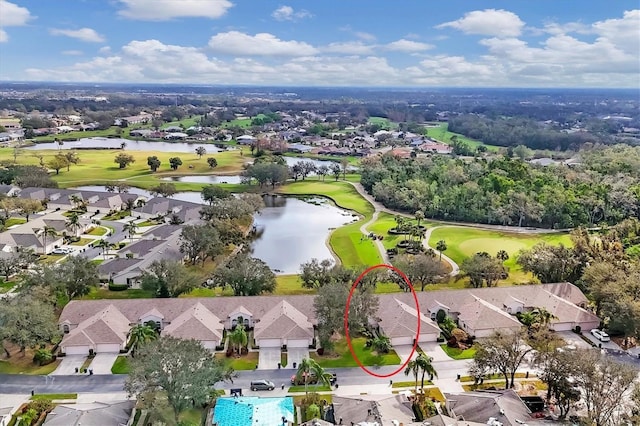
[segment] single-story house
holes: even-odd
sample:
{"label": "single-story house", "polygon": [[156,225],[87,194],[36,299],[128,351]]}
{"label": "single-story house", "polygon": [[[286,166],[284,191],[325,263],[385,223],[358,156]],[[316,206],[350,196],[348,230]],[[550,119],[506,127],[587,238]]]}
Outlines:
{"label": "single-story house", "polygon": [[135,401],[116,401],[107,403],[101,402],[56,405],[52,411],[48,414],[43,424],[47,426],[118,426],[127,425],[134,409]]}
{"label": "single-story house", "polygon": [[314,336],[314,327],[306,315],[301,312],[284,299],[263,315],[255,326],[254,331],[254,340],[259,347],[280,347],[286,345],[287,347],[306,348],[313,346]]}
{"label": "single-story house", "polygon": [[424,313],[420,311],[420,331],[418,336],[418,311],[416,310],[414,301],[410,304],[402,302],[396,298],[392,298],[383,305],[381,304],[379,308],[380,321],[378,323],[381,332],[389,338],[392,345],[413,345],[417,335],[419,343],[435,341],[440,334],[440,330],[436,323],[432,320]]}
{"label": "single-story house", "polygon": [[482,390],[460,393],[445,393],[445,405],[448,413],[451,417],[487,425],[517,426],[526,424],[531,425],[549,424],[533,417],[529,409],[512,388],[507,390]]}
{"label": "single-story house", "polygon": [[250,145],[254,143],[256,139],[256,138],[250,135],[244,135],[240,136],[236,139],[238,144],[243,145]]}

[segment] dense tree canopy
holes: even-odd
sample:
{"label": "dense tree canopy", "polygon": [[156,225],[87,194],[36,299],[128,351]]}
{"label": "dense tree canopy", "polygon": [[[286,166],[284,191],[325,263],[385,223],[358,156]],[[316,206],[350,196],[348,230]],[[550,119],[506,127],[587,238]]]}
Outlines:
{"label": "dense tree canopy", "polygon": [[213,278],[214,284],[223,287],[227,286],[231,288],[235,296],[253,296],[273,292],[276,286],[275,275],[264,261],[249,256],[245,254],[238,254],[225,265],[217,269]]}
{"label": "dense tree canopy", "polygon": [[387,207],[408,212],[423,211],[426,217],[449,220],[506,225],[539,226],[554,228],[567,228],[604,222],[614,224],[628,217],[636,217],[640,211],[640,180],[637,175],[621,171],[616,174],[605,174],[586,165],[574,168],[563,166],[540,167],[505,157],[492,160],[478,159],[465,160],[439,156],[411,159],[400,159],[393,156],[363,160],[361,182],[367,191]]}

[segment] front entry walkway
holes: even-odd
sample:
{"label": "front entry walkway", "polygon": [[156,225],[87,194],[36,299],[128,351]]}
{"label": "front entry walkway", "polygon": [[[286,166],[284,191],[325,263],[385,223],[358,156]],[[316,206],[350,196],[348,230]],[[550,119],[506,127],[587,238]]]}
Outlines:
{"label": "front entry walkway", "polygon": [[258,370],[264,370],[277,369],[278,365],[281,361],[281,348],[279,347],[269,348],[259,348],[259,353]]}
{"label": "front entry walkway", "polygon": [[[288,348],[287,359],[287,368],[292,368],[290,369],[297,368],[300,364],[303,358],[309,358],[309,348]],[[293,366],[295,362],[295,367]]]}

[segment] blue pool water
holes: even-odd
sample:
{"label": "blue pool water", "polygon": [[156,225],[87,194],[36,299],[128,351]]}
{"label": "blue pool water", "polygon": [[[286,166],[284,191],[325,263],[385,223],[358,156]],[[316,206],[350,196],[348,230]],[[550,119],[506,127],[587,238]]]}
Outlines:
{"label": "blue pool water", "polygon": [[225,397],[223,398],[218,398],[214,409],[213,424],[219,426],[282,426],[282,416],[288,421],[294,422],[294,410],[293,399],[290,397]]}

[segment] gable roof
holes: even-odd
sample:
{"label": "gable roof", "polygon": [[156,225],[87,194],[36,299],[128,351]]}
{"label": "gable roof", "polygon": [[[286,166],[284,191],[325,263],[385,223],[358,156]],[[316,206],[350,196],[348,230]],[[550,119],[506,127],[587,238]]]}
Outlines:
{"label": "gable roof", "polygon": [[286,300],[282,300],[270,310],[264,314],[254,328],[254,335],[255,339],[281,338],[298,339],[313,338],[314,334],[312,325],[304,314],[295,308]]}
{"label": "gable roof", "polygon": [[198,302],[174,320],[164,328],[163,333],[169,335],[179,338],[188,339],[195,339],[201,341],[215,341],[220,342],[222,339],[222,334],[223,326],[219,318],[200,303]]}
{"label": "gable roof", "polygon": [[43,425],[50,426],[118,426],[127,424],[135,405],[135,401],[120,401],[122,402],[105,403],[99,402],[62,405],[57,405],[47,416]]}
{"label": "gable roof", "polygon": [[535,425],[544,423],[532,418],[530,411],[513,389],[494,391],[485,390],[451,394],[445,393],[444,395],[447,401],[446,405],[449,412],[453,417],[457,417],[461,416],[466,420],[480,423],[487,424],[487,420],[491,417],[498,419],[505,426],[515,426],[525,424]]}
{"label": "gable roof", "polygon": [[110,304],[82,323],[79,323],[77,327],[71,330],[69,334],[65,335],[62,342],[62,346],[73,345],[109,343],[125,344],[130,328],[130,322],[114,305]]}
{"label": "gable roof", "polygon": [[[396,337],[416,337],[417,329],[418,312],[415,308],[395,298],[379,307],[379,314],[381,318],[380,324],[386,336],[391,338]],[[432,320],[420,312],[420,334],[433,333],[439,333],[439,329]]]}
{"label": "gable roof", "polygon": [[457,319],[467,328],[471,330],[478,330],[504,328],[510,328],[521,327],[521,323],[517,319],[493,305],[479,298],[474,296],[475,300],[460,307],[460,314]]}

